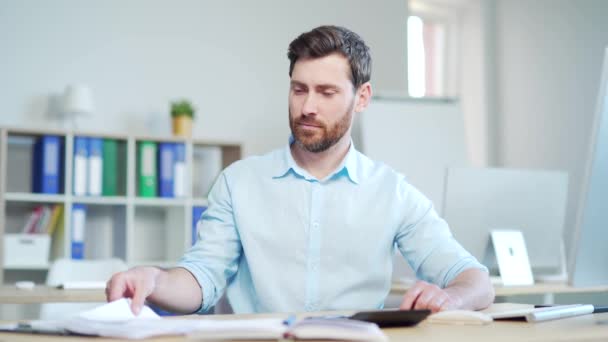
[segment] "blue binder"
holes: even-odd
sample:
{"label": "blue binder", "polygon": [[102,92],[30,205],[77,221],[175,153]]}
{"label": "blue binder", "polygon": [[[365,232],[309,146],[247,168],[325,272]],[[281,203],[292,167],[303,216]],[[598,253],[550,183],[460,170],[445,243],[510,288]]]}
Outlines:
{"label": "blue binder", "polygon": [[73,180],[72,184],[73,188],[73,194],[79,196],[83,196],[87,194],[88,174],[88,149],[89,139],[86,137],[74,137],[73,149],[74,153],[73,164]]}
{"label": "blue binder", "polygon": [[174,192],[174,168],[175,150],[174,143],[163,142],[158,144],[158,180],[159,178],[158,187],[158,193],[160,197],[175,197]]}
{"label": "blue binder", "polygon": [[71,255],[72,259],[84,259],[85,245],[84,243],[85,239],[86,215],[86,206],[82,204],[73,204],[71,218],[72,218],[71,225]]}
{"label": "blue binder", "polygon": [[174,146],[175,153],[174,164],[174,172],[173,176],[174,186],[174,197],[186,197],[186,152],[185,150],[186,148],[184,143],[175,143]]}
{"label": "blue binder", "polygon": [[101,196],[102,192],[103,174],[103,138],[90,137],[88,138],[87,181],[87,194],[94,196]]}
{"label": "blue binder", "polygon": [[32,190],[37,193],[56,194],[60,193],[61,183],[62,183],[61,174],[62,165],[61,139],[57,136],[46,135],[37,139],[34,145],[32,179]]}
{"label": "blue binder", "polygon": [[192,209],[192,241],[191,239],[192,243],[193,246],[196,242],[198,238],[197,224],[201,217],[204,212],[207,208],[206,206],[193,206]]}

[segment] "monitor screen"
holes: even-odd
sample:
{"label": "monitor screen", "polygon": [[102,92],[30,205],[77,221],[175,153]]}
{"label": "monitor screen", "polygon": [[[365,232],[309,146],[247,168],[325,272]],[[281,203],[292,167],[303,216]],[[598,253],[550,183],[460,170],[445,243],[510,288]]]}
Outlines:
{"label": "monitor screen", "polygon": [[575,286],[608,285],[608,279],[608,49],[606,49],[603,65],[602,75],[597,103],[597,107],[593,124],[591,137],[579,204],[575,230],[575,239],[570,257],[569,269],[570,283]]}
{"label": "monitor screen", "polygon": [[566,172],[546,170],[535,170],[496,168],[457,168],[448,168],[444,204],[444,218],[448,223],[454,236],[459,243],[481,262],[487,266],[493,274],[498,272],[490,235],[493,230],[518,230],[522,232],[533,273],[538,280],[561,276],[564,282],[565,276],[562,254],[562,239],[568,194],[568,176]]}

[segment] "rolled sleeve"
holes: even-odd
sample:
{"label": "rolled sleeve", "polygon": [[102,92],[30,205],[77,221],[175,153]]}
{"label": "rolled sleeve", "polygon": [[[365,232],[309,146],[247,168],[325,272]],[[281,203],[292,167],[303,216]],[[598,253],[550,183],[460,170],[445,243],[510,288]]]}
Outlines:
{"label": "rolled sleeve", "polygon": [[218,178],[209,195],[209,207],[203,214],[199,223],[199,237],[196,243],[181,259],[177,265],[189,271],[195,278],[201,287],[203,299],[198,313],[204,313],[214,306],[223,293],[227,285],[227,280],[236,273],[238,266],[238,261],[242,252],[242,248],[232,209],[231,197],[227,177],[224,172]]}
{"label": "rolled sleeve", "polygon": [[191,273],[195,278],[199,284],[201,288],[202,292],[202,301],[201,305],[199,309],[196,313],[200,314],[208,312],[218,300],[219,296],[216,295],[216,287],[211,280],[211,277],[207,273],[206,269],[202,267],[195,262],[181,260],[177,266],[185,269]]}
{"label": "rolled sleeve", "polygon": [[445,288],[456,276],[466,269],[473,268],[483,269],[487,272],[487,268],[481,264],[455,240],[451,233],[448,225],[436,212],[433,207],[432,202],[411,185],[404,181],[402,187],[403,194],[401,207],[405,209],[403,213],[403,219],[396,236],[395,241],[401,253],[416,273],[418,278],[435,284]]}

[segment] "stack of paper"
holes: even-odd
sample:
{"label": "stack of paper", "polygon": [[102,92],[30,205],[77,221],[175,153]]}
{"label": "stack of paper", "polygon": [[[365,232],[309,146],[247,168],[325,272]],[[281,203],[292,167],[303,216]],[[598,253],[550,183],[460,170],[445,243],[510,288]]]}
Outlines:
{"label": "stack of paper", "polygon": [[287,324],[284,319],[278,318],[243,319],[226,320],[210,319],[162,319],[146,305],[138,316],[134,316],[130,308],[131,302],[127,299],[121,299],[80,314],[74,318],[63,321],[31,321],[27,331],[36,332],[74,333],[86,335],[133,339],[141,339],[155,336],[168,335],[190,335],[197,338],[208,339],[280,339],[286,337],[294,337],[300,339],[331,339],[361,341],[387,341],[386,337],[376,324],[345,319],[304,319],[292,324]]}

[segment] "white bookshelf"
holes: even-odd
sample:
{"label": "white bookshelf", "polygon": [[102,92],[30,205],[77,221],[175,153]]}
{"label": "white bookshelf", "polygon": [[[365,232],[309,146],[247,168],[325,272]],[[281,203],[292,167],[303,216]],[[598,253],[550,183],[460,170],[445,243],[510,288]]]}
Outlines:
{"label": "white bookshelf", "polygon": [[[219,171],[241,157],[241,146],[236,143],[167,137],[107,134],[95,132],[81,132],[0,127],[0,241],[0,283],[13,282],[26,275],[31,278],[34,273],[38,279],[44,279],[44,273],[54,259],[71,256],[71,227],[72,205],[76,203],[86,205],[87,211],[85,233],[85,259],[117,257],[126,261],[128,265],[152,265],[169,266],[174,265],[191,244],[193,206],[207,206],[206,193]],[[125,152],[120,154],[124,183],[116,196],[74,196],[72,187],[74,136],[97,137],[117,140]],[[144,141],[184,143],[186,148],[186,195],[179,198],[137,197],[137,142]],[[4,255],[4,235],[20,233],[29,212],[38,205],[51,205],[63,205],[62,224],[52,236],[50,259],[35,265],[21,265],[17,262],[6,265]],[[37,138],[45,135],[56,135],[62,139],[62,186],[59,194],[40,194],[31,191],[33,144]]]}
{"label": "white bookshelf", "polygon": [[41,194],[21,192],[11,192],[4,194],[4,200],[8,202],[21,202],[44,203],[61,203],[65,202],[65,195],[57,195]]}
{"label": "white bookshelf", "polygon": [[158,207],[167,207],[182,206],[186,205],[186,198],[145,198],[137,197],[131,201],[137,206]]}
{"label": "white bookshelf", "polygon": [[38,265],[18,264],[8,265],[3,268],[6,270],[11,270],[15,271],[26,270],[36,270],[45,271],[49,268],[49,264],[48,262],[46,263],[42,263]]}

